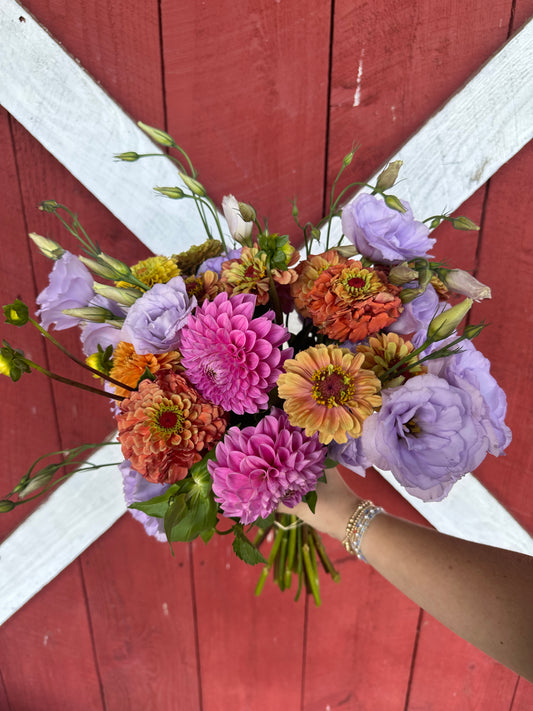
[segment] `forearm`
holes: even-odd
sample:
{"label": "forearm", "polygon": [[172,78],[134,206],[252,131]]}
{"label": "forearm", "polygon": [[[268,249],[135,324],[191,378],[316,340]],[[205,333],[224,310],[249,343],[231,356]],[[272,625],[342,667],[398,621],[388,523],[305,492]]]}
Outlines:
{"label": "forearm", "polygon": [[[361,552],[369,564],[411,599],[460,636],[533,682],[533,558],[513,552],[464,541],[383,513],[372,519],[361,541]],[[293,512],[315,527],[340,541],[344,538],[348,520],[361,501],[347,486],[336,470],[327,472],[328,484],[319,484],[316,511],[313,515],[305,504],[299,504]]]}
{"label": "forearm", "polygon": [[533,680],[533,559],[520,554],[460,540],[382,513],[372,521],[363,538],[361,549],[369,564],[411,599],[454,632],[526,678]]}

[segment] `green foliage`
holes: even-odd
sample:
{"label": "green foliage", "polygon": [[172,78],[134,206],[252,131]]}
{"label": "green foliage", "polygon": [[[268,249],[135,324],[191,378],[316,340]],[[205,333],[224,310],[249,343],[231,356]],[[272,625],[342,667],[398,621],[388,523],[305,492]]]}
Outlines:
{"label": "green foliage", "polygon": [[3,309],[6,323],[20,327],[26,325],[29,319],[29,311],[27,305],[19,299],[15,299],[13,303],[5,305]]}
{"label": "green foliage", "polygon": [[246,536],[244,532],[241,524],[234,524],[233,531],[235,536],[232,547],[236,555],[247,564],[253,565],[261,563],[266,565],[266,560],[261,553]]}

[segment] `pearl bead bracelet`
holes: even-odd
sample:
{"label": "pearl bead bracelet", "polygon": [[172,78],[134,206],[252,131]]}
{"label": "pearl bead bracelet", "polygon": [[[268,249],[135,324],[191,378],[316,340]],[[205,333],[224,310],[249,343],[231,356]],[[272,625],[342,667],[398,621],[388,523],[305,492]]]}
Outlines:
{"label": "pearl bead bracelet", "polygon": [[346,533],[342,543],[345,548],[350,554],[355,555],[360,561],[367,562],[361,551],[361,544],[363,536],[373,518],[384,511],[383,508],[375,506],[371,500],[363,500],[357,507],[347,523]]}

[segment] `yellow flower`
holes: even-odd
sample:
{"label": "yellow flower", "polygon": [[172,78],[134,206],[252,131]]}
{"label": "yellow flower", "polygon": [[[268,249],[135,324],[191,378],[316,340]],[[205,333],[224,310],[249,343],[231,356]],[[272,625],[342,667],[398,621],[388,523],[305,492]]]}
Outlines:
{"label": "yellow flower", "polygon": [[285,400],[284,408],[292,425],[302,427],[308,437],[318,431],[320,443],[328,444],[333,440],[338,443],[346,443],[348,436],[356,438],[361,435],[363,422],[381,403],[380,382],[373,372],[362,368],[364,356],[336,346],[319,344],[297,354],[295,358],[287,360],[284,365],[285,373],[278,377],[278,388],[280,397]]}
{"label": "yellow flower", "polygon": [[[155,283],[166,283],[174,277],[179,275],[180,271],[175,261],[165,256],[154,256],[141,261],[131,267],[131,271],[136,278],[151,288]],[[121,287],[131,288],[131,284],[124,282],[118,282],[116,286]]]}
{"label": "yellow flower", "polygon": [[[394,365],[414,350],[413,344],[395,333],[381,333],[369,337],[368,344],[358,344],[356,350],[364,356],[363,368],[373,371],[377,377],[381,376]],[[393,378],[386,383],[386,387],[395,387],[401,385],[407,378],[428,372],[424,365],[412,365],[413,361],[418,361],[418,356],[414,356],[404,366],[395,371]],[[406,367],[411,364],[410,368]]]}

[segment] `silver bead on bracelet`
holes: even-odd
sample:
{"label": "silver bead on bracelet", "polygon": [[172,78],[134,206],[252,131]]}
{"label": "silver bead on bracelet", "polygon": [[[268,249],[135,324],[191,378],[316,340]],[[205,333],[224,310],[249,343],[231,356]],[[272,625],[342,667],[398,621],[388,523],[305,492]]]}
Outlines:
{"label": "silver bead on bracelet", "polygon": [[371,500],[364,500],[358,506],[350,518],[346,528],[346,535],[342,542],[345,548],[350,554],[355,555],[360,561],[367,562],[361,551],[361,544],[363,536],[373,518],[384,511],[383,508],[375,506]]}

